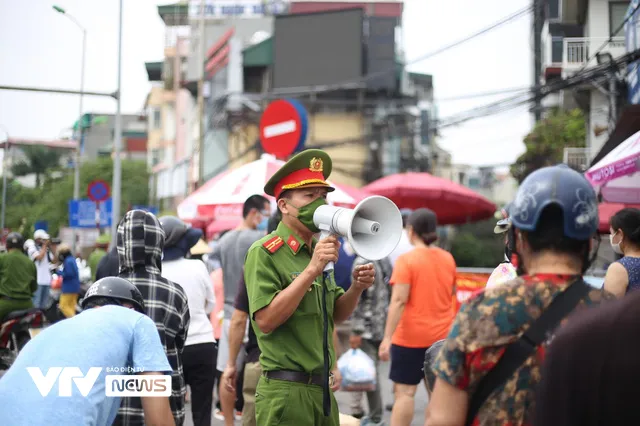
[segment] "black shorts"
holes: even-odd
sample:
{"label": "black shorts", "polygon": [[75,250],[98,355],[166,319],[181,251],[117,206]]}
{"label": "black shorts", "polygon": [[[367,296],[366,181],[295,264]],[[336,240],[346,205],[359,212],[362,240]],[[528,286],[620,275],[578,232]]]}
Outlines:
{"label": "black shorts", "polygon": [[420,348],[412,348],[394,345],[392,344],[390,349],[391,365],[389,379],[395,383],[409,385],[418,385],[424,378],[424,374],[423,370],[425,353],[428,347]]}

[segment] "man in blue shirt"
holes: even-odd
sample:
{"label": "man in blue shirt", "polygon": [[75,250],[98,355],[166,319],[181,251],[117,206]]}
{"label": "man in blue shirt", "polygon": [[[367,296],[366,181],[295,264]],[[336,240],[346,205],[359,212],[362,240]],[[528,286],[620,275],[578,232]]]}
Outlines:
{"label": "man in blue shirt", "polygon": [[[84,311],[75,317],[57,323],[45,329],[25,346],[14,363],[0,381],[0,399],[2,406],[0,413],[0,423],[15,426],[50,425],[107,426],[112,424],[120,406],[120,396],[110,397],[106,395],[109,376],[133,373],[144,375],[157,375],[170,374],[172,370],[168,362],[154,322],[144,314],[144,299],[139,290],[127,280],[110,276],[91,285],[82,303]],[[167,396],[142,397],[146,425],[175,425]],[[69,370],[75,367],[80,372],[70,379]]]}

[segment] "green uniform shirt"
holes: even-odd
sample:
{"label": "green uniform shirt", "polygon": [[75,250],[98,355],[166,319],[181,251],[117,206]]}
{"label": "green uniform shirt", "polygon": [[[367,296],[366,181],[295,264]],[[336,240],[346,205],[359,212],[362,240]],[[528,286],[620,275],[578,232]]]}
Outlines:
{"label": "green uniform shirt", "polygon": [[88,259],[88,266],[90,267],[93,281],[97,280],[96,279],[97,268],[100,261],[107,253],[104,249],[100,248],[96,248],[90,255]]}
{"label": "green uniform shirt", "polygon": [[[254,313],[269,305],[275,296],[289,285],[307,266],[311,260],[311,252],[304,242],[291,229],[281,222],[275,232],[254,243],[249,250],[246,258],[244,275],[247,289],[252,324],[261,350],[260,363],[264,371],[279,370],[290,370],[316,374],[322,374],[324,365],[323,342],[322,275],[316,278],[296,310],[290,318],[271,333],[265,334],[261,332],[254,319]],[[327,310],[329,321],[329,339],[330,365],[334,366],[335,356],[332,337],[334,328],[333,314],[336,300],[344,294],[344,290],[336,285],[332,271],[326,280],[327,290]]]}
{"label": "green uniform shirt", "polygon": [[37,287],[37,274],[35,265],[33,261],[19,250],[12,250],[0,256],[0,295],[19,300],[30,300]]}

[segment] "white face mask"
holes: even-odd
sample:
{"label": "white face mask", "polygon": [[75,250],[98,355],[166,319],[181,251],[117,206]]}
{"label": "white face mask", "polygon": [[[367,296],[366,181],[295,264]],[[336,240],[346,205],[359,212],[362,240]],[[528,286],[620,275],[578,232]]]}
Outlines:
{"label": "white face mask", "polygon": [[615,253],[620,255],[624,255],[624,254],[620,247],[620,243],[615,243],[613,242],[613,238],[617,232],[613,234],[610,234],[610,243],[612,248]]}

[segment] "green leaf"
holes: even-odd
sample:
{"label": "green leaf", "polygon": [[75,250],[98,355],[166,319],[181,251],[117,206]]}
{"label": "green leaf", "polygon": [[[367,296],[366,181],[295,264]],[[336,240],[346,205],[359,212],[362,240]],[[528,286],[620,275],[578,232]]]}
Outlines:
{"label": "green leaf", "polygon": [[584,113],[579,109],[564,111],[557,108],[550,111],[548,116],[536,123],[533,129],[524,139],[525,153],[521,155],[511,167],[511,173],[520,183],[531,173],[539,168],[556,164],[563,162],[564,147],[586,147],[586,125]]}

